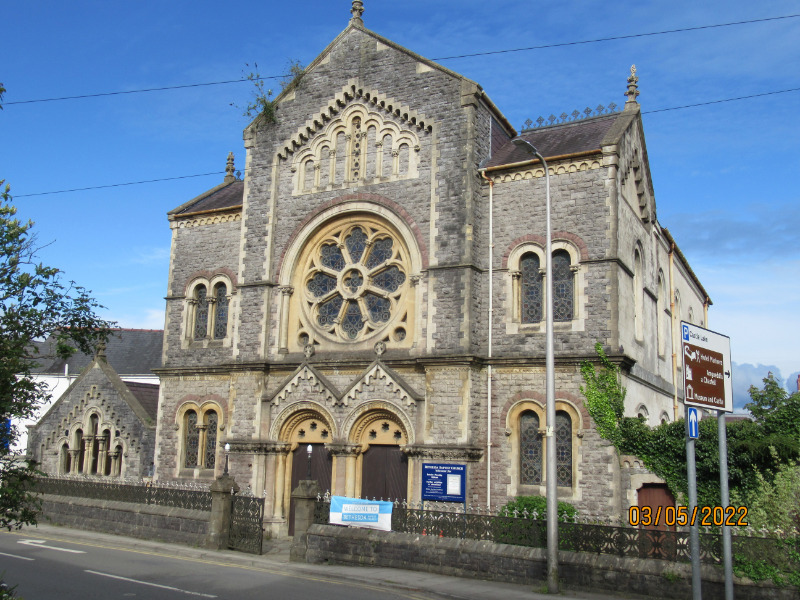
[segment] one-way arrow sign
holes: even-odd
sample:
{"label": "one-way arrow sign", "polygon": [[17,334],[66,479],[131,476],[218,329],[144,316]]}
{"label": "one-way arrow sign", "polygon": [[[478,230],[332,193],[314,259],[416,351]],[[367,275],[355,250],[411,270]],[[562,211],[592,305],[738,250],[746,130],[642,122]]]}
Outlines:
{"label": "one-way arrow sign", "polygon": [[690,439],[698,439],[699,435],[699,425],[698,412],[697,408],[691,407],[687,407],[688,435]]}

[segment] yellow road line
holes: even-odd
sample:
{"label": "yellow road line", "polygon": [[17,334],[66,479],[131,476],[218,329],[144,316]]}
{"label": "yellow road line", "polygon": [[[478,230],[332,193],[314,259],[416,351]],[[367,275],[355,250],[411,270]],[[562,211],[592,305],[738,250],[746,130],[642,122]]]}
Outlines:
{"label": "yellow road line", "polygon": [[[150,556],[169,558],[185,561],[266,573],[316,582],[356,587],[362,589],[385,592],[385,588],[379,586],[350,581],[344,582],[322,577],[290,573],[280,570],[263,567],[226,562],[215,561],[196,557],[189,557],[152,551],[148,551],[84,541],[77,541],[72,539],[43,534],[37,530],[33,535],[30,529],[24,531],[0,532],[0,535],[9,534],[28,538],[33,537],[40,538],[50,541],[55,541],[103,549],[116,550]],[[419,596],[403,591],[393,590],[392,593],[413,600],[428,600],[424,597]]]}

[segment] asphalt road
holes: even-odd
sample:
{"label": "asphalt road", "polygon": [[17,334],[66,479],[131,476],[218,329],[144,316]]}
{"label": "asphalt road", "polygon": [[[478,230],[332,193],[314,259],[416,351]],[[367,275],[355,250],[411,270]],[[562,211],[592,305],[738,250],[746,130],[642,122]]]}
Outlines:
{"label": "asphalt road", "polygon": [[307,599],[344,600],[405,599],[422,600],[423,596],[417,593],[391,590],[365,579],[363,583],[338,581],[319,576],[286,572],[280,565],[264,566],[247,566],[226,562],[224,557],[214,560],[173,556],[156,550],[127,549],[97,542],[77,542],[52,536],[37,536],[34,530],[20,533],[0,533],[0,569],[9,585],[18,585],[17,594],[28,600],[76,600],[137,598],[151,600],[173,600],[183,598],[218,598],[222,600],[270,599],[281,600]]}

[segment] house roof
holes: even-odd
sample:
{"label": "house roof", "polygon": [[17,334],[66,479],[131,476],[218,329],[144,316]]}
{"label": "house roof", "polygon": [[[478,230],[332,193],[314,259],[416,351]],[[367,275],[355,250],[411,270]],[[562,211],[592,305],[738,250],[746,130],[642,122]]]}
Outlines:
{"label": "house roof", "polygon": [[[599,152],[606,135],[622,113],[615,113],[596,117],[523,131],[518,137],[531,143],[546,159],[555,157],[595,151]],[[516,145],[512,141],[508,141],[496,150],[489,161],[483,166],[487,168],[498,167],[528,161],[533,158],[529,151]]]}
{"label": "house roof", "polygon": [[[163,341],[163,330],[127,329],[116,329],[108,339],[105,351],[107,361],[120,376],[150,374],[152,370],[161,366],[161,356]],[[55,356],[54,348],[55,340],[51,337],[46,340],[35,344],[39,352],[38,366],[31,371],[36,374],[52,374],[63,375],[67,366],[70,374],[76,375],[84,370],[92,361],[93,357],[83,353],[77,352],[65,360]]]}
{"label": "house roof", "polygon": [[133,382],[124,382],[126,386],[131,392],[151,418],[155,421],[157,417],[158,399],[160,386],[157,384],[152,384]]}
{"label": "house roof", "polygon": [[236,179],[236,180],[226,182],[211,189],[168,213],[171,217],[179,217],[194,213],[214,211],[230,209],[239,207],[243,204],[244,186],[244,181]]}

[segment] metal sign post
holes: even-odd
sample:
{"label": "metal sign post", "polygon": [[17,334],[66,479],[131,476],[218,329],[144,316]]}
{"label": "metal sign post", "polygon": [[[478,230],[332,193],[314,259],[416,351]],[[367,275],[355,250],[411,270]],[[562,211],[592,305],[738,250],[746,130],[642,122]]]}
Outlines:
{"label": "metal sign post", "polygon": [[[731,375],[730,340],[727,336],[681,321],[681,336],[683,348],[684,402],[686,407],[687,449],[687,467],[690,509],[690,513],[694,514],[697,499],[696,494],[695,440],[700,432],[696,409],[691,406],[717,410],[720,465],[720,481],[721,503],[726,508],[729,504],[727,457],[727,443],[725,421],[725,413],[733,411]],[[700,600],[699,525],[695,521],[690,530],[690,546],[692,558],[693,599]],[[730,528],[723,523],[723,556],[725,579],[725,600],[733,600],[732,556]]]}

